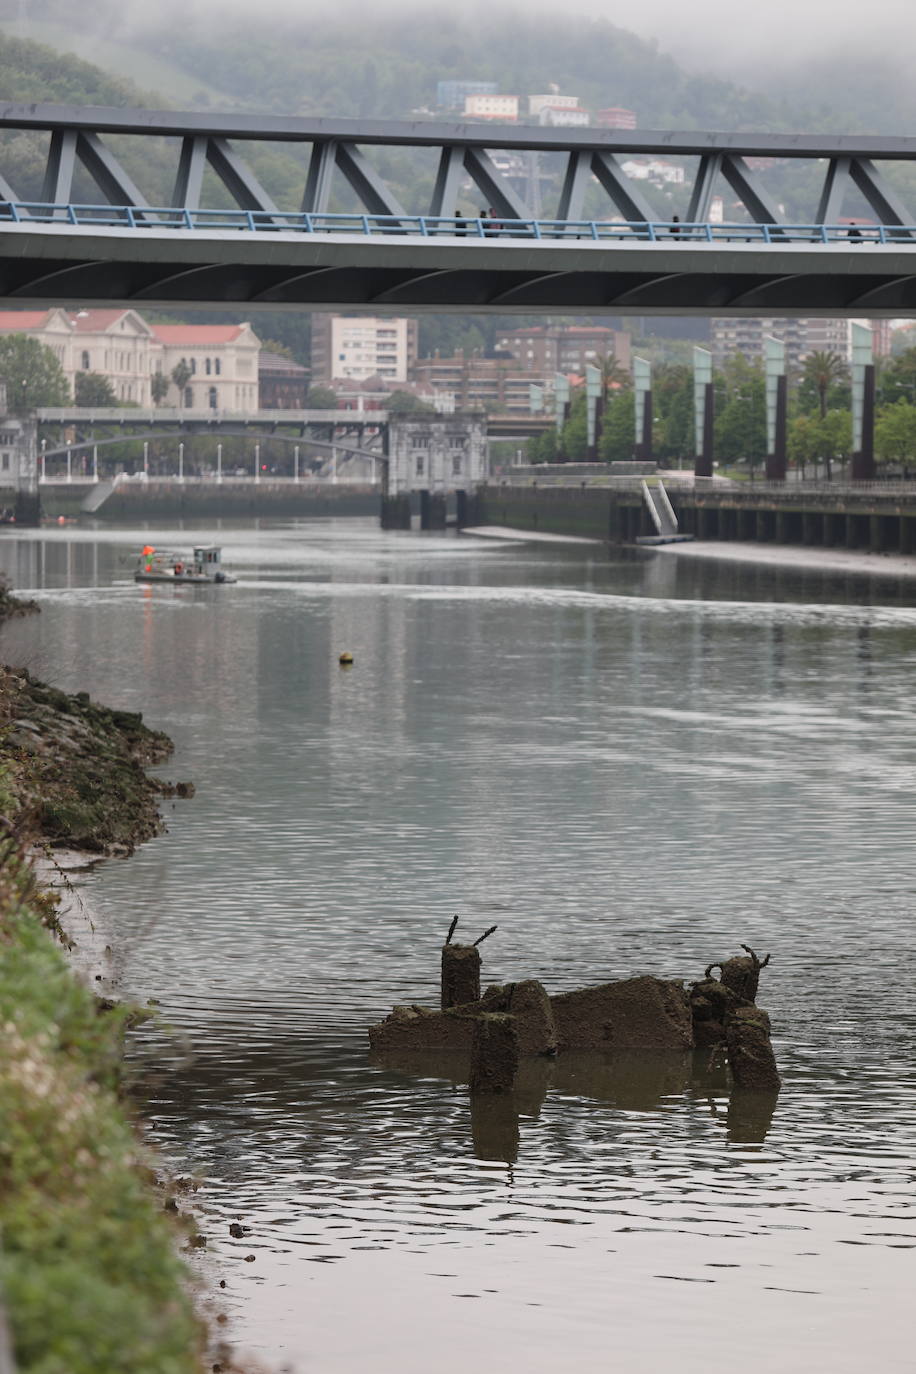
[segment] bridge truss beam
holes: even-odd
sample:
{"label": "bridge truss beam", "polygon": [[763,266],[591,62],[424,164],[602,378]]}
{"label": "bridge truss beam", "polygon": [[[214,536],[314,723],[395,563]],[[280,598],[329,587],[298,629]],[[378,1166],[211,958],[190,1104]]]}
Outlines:
{"label": "bridge truss beam", "polygon": [[[597,311],[638,310],[642,313],[909,314],[916,310],[912,252],[916,247],[916,216],[904,203],[888,166],[916,163],[916,138],[649,132],[412,122],[310,119],[13,104],[0,108],[0,295],[9,302],[265,306],[399,310]],[[647,183],[627,173],[627,158],[681,159],[692,190],[688,220],[696,228],[673,243],[667,212],[657,215]],[[805,236],[786,223],[757,159],[806,160],[821,180]],[[377,149],[431,150],[439,156],[426,204],[403,206],[384,174]],[[559,157],[554,228],[533,218],[521,192],[520,153]],[[47,140],[42,187],[15,186],[16,139],[4,135],[24,131]],[[271,159],[279,143],[301,166],[301,193],[293,206],[280,206],[270,189]],[[727,235],[710,236],[709,209],[718,186],[743,203],[745,218]],[[866,207],[881,236],[868,244],[845,242],[837,223],[850,205]],[[459,198],[469,190],[482,196],[498,222],[494,230],[455,219]],[[172,205],[159,207],[140,183],[151,166],[161,171],[173,158]],[[361,207],[350,226],[332,223],[339,189]],[[591,206],[603,192],[607,218],[578,223],[588,196]],[[73,200],[88,184],[97,189],[97,203]]]}

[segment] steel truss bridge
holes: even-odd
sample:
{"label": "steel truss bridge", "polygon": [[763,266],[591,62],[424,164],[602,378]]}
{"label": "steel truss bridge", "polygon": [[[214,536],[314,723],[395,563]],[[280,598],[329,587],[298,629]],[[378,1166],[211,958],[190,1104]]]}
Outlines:
{"label": "steel truss bridge", "polygon": [[[916,313],[916,218],[895,189],[893,166],[916,163],[916,138],[850,137],[592,130],[223,115],[36,104],[0,107],[0,298],[8,304],[158,305],[428,311],[703,313],[750,315],[903,316]],[[821,188],[807,224],[788,224],[760,169],[760,159],[816,166]],[[682,225],[651,203],[644,183],[628,175],[623,163],[634,156],[682,163],[693,192]],[[381,173],[380,151],[405,149],[431,160],[429,203],[405,208]],[[256,173],[278,147],[301,166],[301,198],[294,210],[278,207]],[[533,157],[556,167],[557,202],[547,216],[523,200],[517,165]],[[32,200],[15,186],[16,143],[25,135],[45,148],[45,179]],[[174,176],[167,205],[148,200],[134,178],[171,156]],[[711,223],[711,199],[722,187],[746,209],[742,223]],[[492,211],[487,218],[463,219],[456,208],[468,185]],[[597,183],[606,198],[606,217],[583,218],[586,194]],[[857,238],[843,219],[851,204],[870,221]],[[354,214],[334,212],[338,192],[359,208]]]}

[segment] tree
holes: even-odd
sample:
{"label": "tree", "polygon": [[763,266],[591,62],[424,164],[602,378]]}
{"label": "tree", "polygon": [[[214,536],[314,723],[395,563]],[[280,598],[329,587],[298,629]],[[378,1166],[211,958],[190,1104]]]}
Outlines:
{"label": "tree", "polygon": [[788,428],[787,441],[787,451],[790,461],[799,466],[804,480],[806,463],[816,461],[818,454],[818,434],[819,422],[808,414],[795,417]]}
{"label": "tree", "polygon": [[390,413],[399,414],[422,413],[434,412],[434,407],[420,398],[402,390],[396,390],[389,395],[386,402],[386,408]]}
{"label": "tree", "polygon": [[151,396],[154,406],[160,406],[168,394],[170,383],[168,378],[160,371],[157,371],[152,374],[150,381],[150,388]]}
{"label": "tree", "polygon": [[109,379],[103,375],[92,372],[78,372],[75,378],[75,401],[78,406],[105,408],[115,407],[118,403],[113,386]]}
{"label": "tree", "polygon": [[6,384],[8,409],[11,413],[21,414],[43,406],[66,406],[71,399],[66,378],[52,350],[34,339],[22,334],[12,334],[0,339],[0,379]]}
{"label": "tree", "polygon": [[659,456],[669,459],[693,455],[695,444],[694,386],[692,371],[689,367],[679,364],[663,364],[656,368],[653,383],[653,406],[659,419],[658,448]]}
{"label": "tree", "polygon": [[766,456],[767,441],[766,428],[765,383],[762,368],[738,354],[728,360],[717,378],[717,412],[715,422],[715,449],[718,457],[727,461],[747,460],[752,467]]}
{"label": "tree", "polygon": [[883,407],[876,418],[875,431],[875,451],[878,458],[885,461],[898,461],[906,468],[910,459],[916,456],[916,408],[901,397],[896,403]]}
{"label": "tree", "polygon": [[318,385],[314,385],[309,388],[307,396],[307,409],[336,409],[338,405],[338,399],[336,393],[329,387]]}
{"label": "tree", "polygon": [[832,351],[815,351],[804,360],[802,386],[807,385],[813,389],[817,397],[820,420],[826,417],[828,406],[828,394],[832,386],[838,381],[845,380],[847,373],[847,364],[840,355]]}
{"label": "tree", "polygon": [[584,387],[580,387],[572,393],[569,419],[562,427],[561,446],[565,461],[574,462],[582,462],[586,460],[588,451],[587,432],[586,396]]}
{"label": "tree", "polygon": [[533,464],[552,464],[558,462],[558,432],[554,426],[533,437],[528,441],[527,450],[528,461]]}
{"label": "tree", "polygon": [[851,413],[849,409],[830,409],[818,427],[818,435],[820,454],[826,462],[828,481],[832,476],[831,461],[845,462],[850,458],[853,446]]}
{"label": "tree", "polygon": [[186,360],[182,358],[179,363],[172,369],[171,378],[177,388],[179,396],[179,408],[184,406],[185,390],[189,383],[193,374]]}
{"label": "tree", "polygon": [[627,461],[633,459],[635,447],[635,413],[634,394],[632,389],[617,393],[610,403],[605,414],[599,449],[599,457],[604,461]]}

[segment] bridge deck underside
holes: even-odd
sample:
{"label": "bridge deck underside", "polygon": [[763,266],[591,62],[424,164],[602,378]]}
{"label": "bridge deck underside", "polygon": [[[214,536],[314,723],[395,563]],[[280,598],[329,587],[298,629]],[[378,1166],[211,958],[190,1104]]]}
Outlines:
{"label": "bridge deck underside", "polygon": [[597,310],[719,315],[916,316],[916,245],[773,244],[631,243],[429,240],[410,236],[302,235],[275,233],[91,230],[67,225],[5,225],[0,236],[0,300],[18,304],[261,306],[272,309],[371,307],[373,312],[466,311],[593,313]]}

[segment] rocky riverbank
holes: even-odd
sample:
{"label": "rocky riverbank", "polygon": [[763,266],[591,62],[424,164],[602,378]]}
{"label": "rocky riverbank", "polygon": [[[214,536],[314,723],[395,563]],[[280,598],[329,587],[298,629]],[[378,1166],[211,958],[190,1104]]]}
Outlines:
{"label": "rocky riverbank", "polygon": [[141,715],[94,704],[85,692],[71,695],[34,679],[26,670],[0,667],[0,759],[8,769],[9,802],[21,830],[46,843],[107,854],[125,854],[162,831],[159,800],[178,791],[188,796],[190,784],[170,784],[148,775],[145,768],[165,762],[173,750],[169,737],[144,725]]}
{"label": "rocky riverbank", "polygon": [[[29,855],[58,846],[91,853],[125,855],[164,828],[158,807],[163,795],[191,795],[191,784],[173,785],[147,775],[146,768],[166,761],[173,747],[167,736],[145,726],[139,715],[100,706],[83,693],[71,695],[36,680],[27,671],[0,667],[0,1165],[0,1366],[22,1373],[65,1370],[70,1374],[135,1374],[146,1370],[174,1374],[201,1374],[204,1369],[237,1367],[211,1347],[191,1294],[191,1276],[178,1251],[199,1243],[196,1223],[146,1149],[122,1091],[121,1072],[124,1032],[138,1009],[102,1001],[75,974],[64,953],[55,896],[41,887]],[[35,609],[0,590],[0,620]],[[13,1348],[3,1349],[4,1306]]]}

